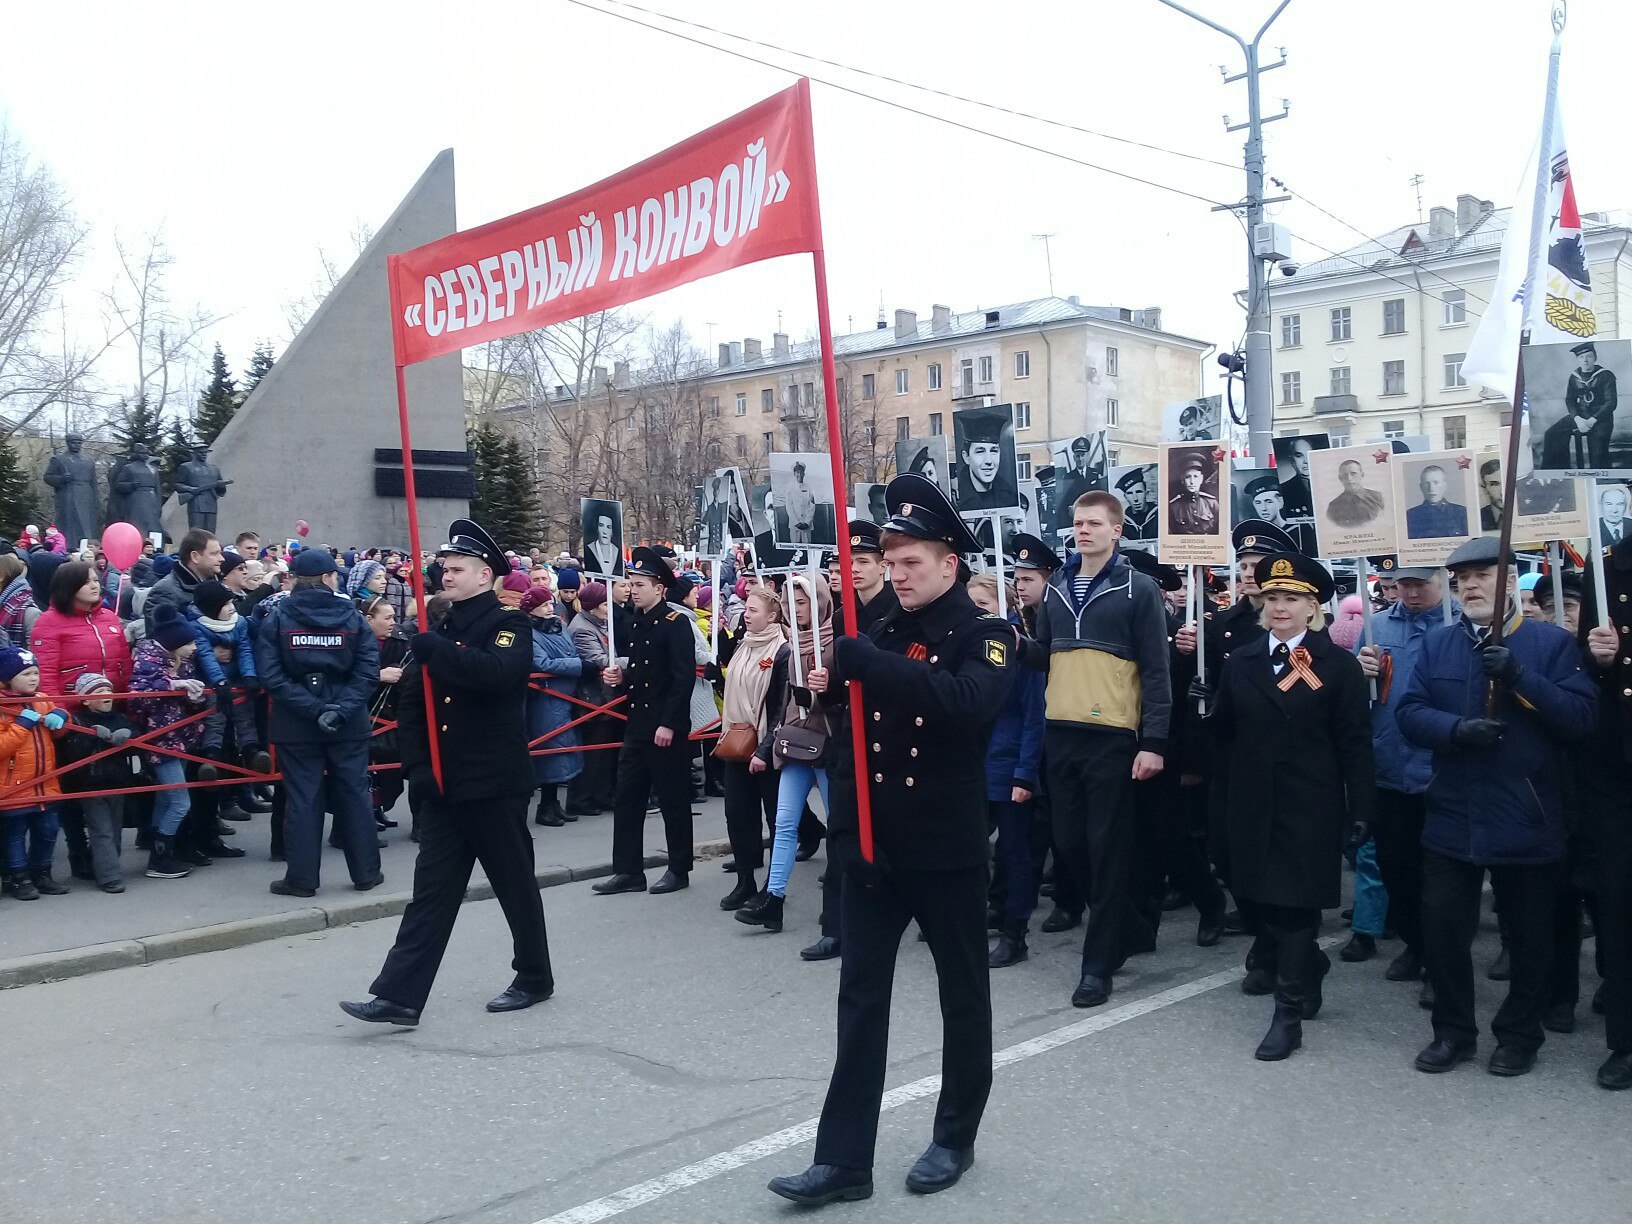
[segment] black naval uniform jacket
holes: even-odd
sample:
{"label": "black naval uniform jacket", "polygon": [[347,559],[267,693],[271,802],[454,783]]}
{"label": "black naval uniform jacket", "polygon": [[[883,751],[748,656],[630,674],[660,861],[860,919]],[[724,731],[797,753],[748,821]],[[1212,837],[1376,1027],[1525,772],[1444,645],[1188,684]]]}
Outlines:
{"label": "black naval uniform jacket", "polygon": [[1267,636],[1267,632],[1260,622],[1261,611],[1246,597],[1242,596],[1234,604],[1220,612],[1210,613],[1205,619],[1206,647],[1206,682],[1216,687],[1224,661],[1230,654]]}
{"label": "black naval uniform jacket", "polygon": [[[830,834],[847,833],[856,834],[859,830],[850,712],[846,708],[844,718],[833,722],[833,736],[841,741],[830,754],[828,770],[831,806],[828,821]],[[892,584],[886,580],[881,590],[867,603],[857,600],[858,635],[867,635],[873,625],[887,616],[901,611]],[[834,611],[834,628],[836,636],[843,633],[843,604],[838,604]]]}
{"label": "black naval uniform jacket", "polygon": [[445,799],[460,803],[526,794],[536,788],[528,747],[525,708],[531,665],[531,632],[526,614],[501,604],[494,593],[488,592],[452,604],[443,625],[427,632],[439,640],[426,661],[411,656],[405,668],[398,703],[399,735],[404,775],[429,777],[431,761],[425,719],[424,676],[430,677],[438,728]]}
{"label": "black naval uniform jacket", "polygon": [[630,665],[624,670],[622,692],[627,693],[625,741],[650,741],[658,727],[668,727],[674,734],[676,744],[690,736],[690,699],[696,676],[695,650],[692,625],[687,614],[662,601],[651,611],[632,609],[629,638],[619,637],[617,645],[626,649]]}
{"label": "black naval uniform jacket", "polygon": [[960,584],[920,610],[894,609],[873,624],[864,638],[844,641],[836,653],[837,678],[862,682],[869,785],[878,862],[887,870],[952,871],[985,866],[990,854],[984,766],[992,730],[1011,684],[1015,650],[1014,629],[1004,620],[981,612]]}

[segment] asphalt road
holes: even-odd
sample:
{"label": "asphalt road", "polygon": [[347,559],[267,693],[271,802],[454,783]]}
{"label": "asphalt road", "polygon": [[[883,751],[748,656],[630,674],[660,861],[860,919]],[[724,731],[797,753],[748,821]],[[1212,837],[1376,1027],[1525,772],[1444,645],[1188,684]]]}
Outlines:
{"label": "asphalt road", "polygon": [[[0,1217],[11,1223],[115,1220],[489,1224],[790,1220],[804,1213],[765,1192],[767,1178],[805,1167],[830,1065],[837,963],[802,964],[795,953],[814,934],[818,861],[797,868],[784,934],[750,930],[717,911],[727,877],[703,863],[687,893],[598,898],[582,883],[545,891],[559,993],[528,1013],[489,1017],[481,1004],[509,982],[507,934],[495,902],[466,906],[422,1027],[412,1032],[355,1024],[334,1002],[362,996],[397,927],[388,920],[0,994],[7,1057],[0,1064]],[[1583,1005],[1579,1032],[1549,1039],[1533,1075],[1499,1080],[1474,1063],[1435,1078],[1411,1069],[1429,1030],[1411,987],[1383,980],[1384,959],[1333,969],[1321,1018],[1305,1026],[1305,1048],[1284,1064],[1259,1064],[1250,1056],[1269,1019],[1270,1001],[1237,991],[1242,941],[1196,949],[1191,914],[1164,927],[1158,952],[1135,960],[1105,1009],[1071,1009],[1077,933],[1035,937],[1031,961],[993,975],[999,1069],[972,1171],[955,1190],[926,1200],[907,1193],[900,1178],[929,1138],[940,1035],[929,956],[910,932],[903,944],[895,996],[888,1100],[870,1203],[827,1207],[825,1218],[891,1221],[1471,1221],[1624,1220],[1632,1207],[1632,1100],[1594,1086],[1603,1028]],[[1499,987],[1481,980],[1481,1018],[1488,1024]],[[1495,950],[1487,929],[1478,963]]]}

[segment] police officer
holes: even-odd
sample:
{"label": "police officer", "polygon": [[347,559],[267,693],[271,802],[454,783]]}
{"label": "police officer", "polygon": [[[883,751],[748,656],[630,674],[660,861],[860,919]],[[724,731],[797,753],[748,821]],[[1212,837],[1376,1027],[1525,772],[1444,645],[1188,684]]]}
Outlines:
{"label": "police officer", "polygon": [[325,548],[304,549],[294,564],[295,587],[263,620],[255,644],[257,672],[270,698],[269,739],[278,746],[285,798],[285,877],[270,884],[272,894],[311,898],[319,886],[322,829],[326,800],[335,810],[335,835],[343,849],[355,889],[366,892],[383,882],[376,835],[368,793],[368,741],[373,727],[367,706],[379,678],[379,654],[376,639],[352,601],[340,594],[337,565]]}
{"label": "police officer", "polygon": [[614,664],[602,672],[604,685],[628,692],[623,745],[619,752],[614,806],[613,875],[592,888],[601,895],[648,891],[643,868],[643,830],[649,792],[655,787],[664,820],[669,867],[650,891],[659,895],[688,887],[693,853],[693,828],[690,807],[690,701],[695,677],[694,624],[685,610],[669,606],[666,595],[675,582],[673,570],[656,549],[639,546],[625,568],[635,604],[629,636],[617,639],[628,644],[628,668]]}
{"label": "police officer", "polygon": [[931,1144],[906,1177],[909,1190],[927,1194],[952,1186],[972,1163],[974,1139],[992,1080],[992,1031],[984,915],[989,852],[984,773],[989,737],[1011,680],[1015,633],[1005,620],[979,612],[958,580],[959,552],[975,552],[979,546],[937,485],[910,472],[890,481],[886,496],[891,515],[881,537],[900,609],[873,623],[867,635],[836,640],[836,678],[861,683],[859,710],[865,728],[875,844],[873,867],[854,861],[842,891],[842,947],[836,1061],[816,1140],[815,1163],[803,1174],[773,1179],[769,1189],[784,1198],[811,1205],[870,1196],[878,1117],[885,1079],[891,992],[898,945],[908,922],[917,919],[937,966],[943,1021],[943,1082]]}
{"label": "police officer", "polygon": [[[461,518],[450,525],[450,539],[438,552],[443,590],[453,601],[442,625],[412,637],[399,700],[399,738],[411,796],[420,796],[420,840],[412,898],[368,1003],[341,1002],[341,1009],[356,1019],[410,1026],[417,1024],[465,896],[474,862],[480,861],[510,927],[514,948],[514,983],[485,1006],[492,1013],[529,1008],[553,995],[554,982],[527,818],[528,801],[536,788],[528,750],[525,704],[531,668],[531,635],[527,615],[498,602],[494,580],[510,572],[510,563],[494,539],[476,523]],[[441,771],[440,789],[432,764],[427,705],[435,712]]]}

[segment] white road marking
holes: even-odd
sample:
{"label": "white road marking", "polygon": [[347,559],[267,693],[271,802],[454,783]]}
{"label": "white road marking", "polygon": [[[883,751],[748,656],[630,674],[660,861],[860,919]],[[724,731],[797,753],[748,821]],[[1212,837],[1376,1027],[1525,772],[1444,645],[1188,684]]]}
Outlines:
{"label": "white road marking", "polygon": [[[595,1224],[770,1156],[813,1141],[819,1125],[818,1117],[789,1127],[541,1220],[535,1224]],[[1096,1014],[994,1053],[994,1070],[1043,1054],[1124,1023],[1139,1018],[1240,980],[1241,968],[1232,967]],[[939,1092],[942,1077],[934,1074],[887,1091],[882,1098],[880,1113]],[[1319,941],[1322,947],[1332,947],[1344,938],[1338,934]]]}

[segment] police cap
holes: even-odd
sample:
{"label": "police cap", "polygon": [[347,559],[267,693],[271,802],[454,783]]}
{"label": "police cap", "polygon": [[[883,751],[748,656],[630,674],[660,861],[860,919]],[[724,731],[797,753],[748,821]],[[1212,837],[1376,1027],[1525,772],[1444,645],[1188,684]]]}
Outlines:
{"label": "police cap", "polygon": [[1232,543],[1237,560],[1249,556],[1261,556],[1273,553],[1298,551],[1296,543],[1285,529],[1260,519],[1250,518],[1237,523],[1232,530]]}
{"label": "police cap", "polygon": [[629,577],[645,577],[657,581],[667,589],[675,584],[675,574],[667,562],[654,547],[640,546],[633,549],[630,560],[626,563],[625,574]]}
{"label": "police cap", "polygon": [[891,516],[884,529],[916,538],[941,542],[961,554],[979,553],[982,547],[957,513],[951,502],[937,484],[916,473],[904,473],[893,478],[886,487],[886,506]]}
{"label": "police cap", "polygon": [[1063,567],[1063,561],[1046,542],[1037,536],[1026,533],[1017,533],[1012,538],[1012,547],[1014,554],[1013,569],[1030,569],[1051,573]]}
{"label": "police cap", "polygon": [[487,530],[471,519],[456,519],[450,524],[448,541],[438,549],[437,555],[465,555],[481,560],[492,568],[495,577],[502,577],[511,573],[511,565],[503,550]]}
{"label": "police cap", "polygon": [[1325,603],[1333,597],[1335,590],[1333,578],[1320,562],[1297,553],[1282,553],[1263,557],[1257,563],[1254,570],[1255,581],[1262,592],[1280,591],[1313,596],[1318,602]]}
{"label": "police cap", "polygon": [[878,554],[883,553],[880,541],[881,528],[870,520],[857,519],[849,521],[850,545],[852,553],[863,552]]}

